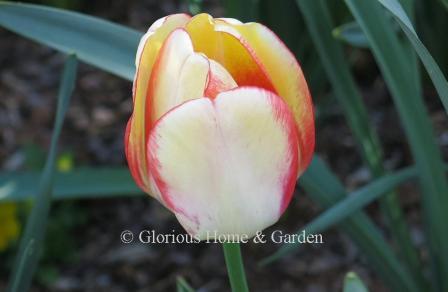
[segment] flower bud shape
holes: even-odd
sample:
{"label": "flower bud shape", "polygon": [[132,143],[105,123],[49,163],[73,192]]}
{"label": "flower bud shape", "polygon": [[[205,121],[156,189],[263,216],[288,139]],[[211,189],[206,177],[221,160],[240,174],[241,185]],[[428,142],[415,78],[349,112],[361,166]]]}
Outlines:
{"label": "flower bud shape", "polygon": [[289,204],[294,191],[296,180],[309,164],[313,153],[315,140],[313,107],[308,87],[300,67],[294,56],[274,33],[259,23],[242,23],[235,19],[221,18],[214,19],[209,14],[200,14],[193,17],[183,14],[175,14],[157,20],[141,39],[136,56],[136,72],[133,85],[133,112],[127,125],[125,136],[125,149],[129,168],[138,186],[173,212],[186,231],[197,238],[205,239],[209,233],[253,236],[276,222]]}

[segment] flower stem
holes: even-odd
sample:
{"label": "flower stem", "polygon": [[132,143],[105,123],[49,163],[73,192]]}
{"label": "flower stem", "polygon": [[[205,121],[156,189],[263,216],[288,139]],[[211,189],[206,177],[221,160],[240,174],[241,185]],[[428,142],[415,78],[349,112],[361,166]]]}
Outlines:
{"label": "flower stem", "polygon": [[233,292],[247,292],[249,291],[243,264],[240,247],[239,243],[223,243],[224,256],[225,258],[228,274],[231,286]]}

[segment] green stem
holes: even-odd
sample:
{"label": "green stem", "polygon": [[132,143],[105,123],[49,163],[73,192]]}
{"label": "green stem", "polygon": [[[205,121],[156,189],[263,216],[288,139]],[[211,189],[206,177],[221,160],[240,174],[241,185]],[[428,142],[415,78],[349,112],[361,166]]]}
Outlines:
{"label": "green stem", "polygon": [[245,274],[241,253],[240,247],[239,243],[223,243],[223,247],[224,253],[227,269],[232,291],[237,292],[247,292],[249,291]]}

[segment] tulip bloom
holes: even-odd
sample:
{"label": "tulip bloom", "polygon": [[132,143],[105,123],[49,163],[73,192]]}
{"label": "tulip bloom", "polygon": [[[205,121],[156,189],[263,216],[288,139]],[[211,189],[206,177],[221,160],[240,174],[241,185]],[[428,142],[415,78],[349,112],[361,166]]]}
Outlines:
{"label": "tulip bloom", "polygon": [[125,140],[126,157],[133,177],[139,186],[173,212],[187,232],[203,240],[209,234],[243,234],[251,236],[276,222],[291,200],[296,180],[310,162],[314,149],[314,117],[311,97],[301,69],[293,55],[272,31],[258,23],[242,23],[234,19],[213,19],[209,14],[201,14],[193,17],[183,14],[177,14],[158,19],[141,39],[136,56],[136,73],[133,86],[133,112],[126,129]]}

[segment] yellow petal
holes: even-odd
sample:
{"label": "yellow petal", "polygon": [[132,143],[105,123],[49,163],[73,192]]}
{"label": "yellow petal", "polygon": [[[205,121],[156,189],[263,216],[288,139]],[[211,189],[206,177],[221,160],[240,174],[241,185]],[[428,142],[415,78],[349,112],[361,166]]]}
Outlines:
{"label": "yellow petal", "polygon": [[275,91],[271,81],[267,75],[266,71],[261,64],[259,59],[255,58],[248,47],[237,38],[228,32],[215,30],[215,22],[211,16],[207,14],[200,14],[193,17],[186,26],[186,29],[192,39],[195,52],[204,53],[207,57],[216,61],[222,65],[230,74],[239,86],[257,86],[268,90]]}

